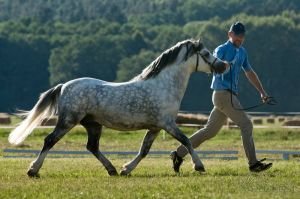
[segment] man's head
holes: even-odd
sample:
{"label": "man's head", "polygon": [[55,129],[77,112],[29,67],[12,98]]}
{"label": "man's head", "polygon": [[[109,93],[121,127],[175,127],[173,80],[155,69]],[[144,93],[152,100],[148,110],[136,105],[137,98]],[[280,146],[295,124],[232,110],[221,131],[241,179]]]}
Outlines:
{"label": "man's head", "polygon": [[228,36],[230,41],[237,47],[239,47],[243,44],[245,37],[245,31],[246,33],[245,26],[240,22],[238,21],[231,25],[231,26],[228,32]]}

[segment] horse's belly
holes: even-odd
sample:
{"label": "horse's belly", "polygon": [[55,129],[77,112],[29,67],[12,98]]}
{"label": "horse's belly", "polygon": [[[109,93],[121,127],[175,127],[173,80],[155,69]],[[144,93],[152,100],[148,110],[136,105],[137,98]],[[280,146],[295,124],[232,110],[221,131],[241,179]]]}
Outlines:
{"label": "horse's belly", "polygon": [[123,117],[121,116],[116,116],[112,117],[108,116],[104,117],[100,117],[96,118],[97,122],[98,122],[104,126],[112,129],[121,130],[133,130],[148,129],[153,127],[156,126],[153,121],[150,121],[141,117],[136,117],[130,116],[132,117],[127,117],[123,115]]}
{"label": "horse's belly", "polygon": [[101,121],[103,122],[99,122],[103,125],[108,128],[114,129],[117,130],[125,131],[126,130],[135,130],[148,129],[152,127],[153,126],[148,124],[134,123],[130,123],[132,124],[126,123],[122,123],[114,122],[114,123],[107,121]]}
{"label": "horse's belly", "polygon": [[135,131],[136,130],[147,129],[151,128],[146,126],[147,125],[131,125],[117,124],[119,125],[113,124],[108,124],[103,126],[105,126],[105,127],[113,129],[122,131],[131,130]]}

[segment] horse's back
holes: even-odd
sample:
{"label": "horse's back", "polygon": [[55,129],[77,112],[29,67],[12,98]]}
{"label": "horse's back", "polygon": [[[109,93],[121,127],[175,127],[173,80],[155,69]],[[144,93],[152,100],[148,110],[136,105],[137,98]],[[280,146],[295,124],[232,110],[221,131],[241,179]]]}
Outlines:
{"label": "horse's back", "polygon": [[85,87],[91,85],[100,85],[110,83],[99,79],[98,79],[87,77],[83,77],[85,78],[79,78],[71,80],[65,83],[63,87],[64,88],[72,86],[73,88],[73,86],[80,87]]}
{"label": "horse's back", "polygon": [[80,78],[69,81],[64,84],[62,88],[60,98],[59,97],[58,111],[65,111],[80,112],[85,111],[88,106],[90,106],[91,100],[89,100],[93,98],[95,99],[99,90],[107,84],[109,84],[109,82],[93,78],[89,78],[87,77],[85,78]]}
{"label": "horse's back", "polygon": [[114,83],[92,78],[78,78],[70,81],[64,84],[62,90],[59,104],[61,108],[67,109],[75,112],[80,111],[84,111],[88,113],[99,111],[103,111],[103,109],[115,108],[119,105],[121,105],[120,102],[125,100],[122,98],[127,98],[130,97],[125,94],[131,91],[128,90],[136,89],[132,84],[127,82],[121,83]]}

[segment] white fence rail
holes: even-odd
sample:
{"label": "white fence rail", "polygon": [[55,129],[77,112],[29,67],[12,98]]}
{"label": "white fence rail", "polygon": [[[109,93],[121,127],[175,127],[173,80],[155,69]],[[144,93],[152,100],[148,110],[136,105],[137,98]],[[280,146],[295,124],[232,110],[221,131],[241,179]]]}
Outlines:
{"label": "white fence rail", "polygon": [[[212,150],[210,151],[196,151],[200,157],[200,158],[205,159],[214,159],[233,160],[237,160],[239,152],[235,150],[228,150],[216,151]],[[285,160],[296,159],[300,160],[300,151],[276,150],[257,150],[256,153],[258,154],[273,155],[270,159],[274,159],[274,156],[281,157],[280,159]],[[24,149],[3,149],[3,158],[32,158],[38,155],[39,150]],[[92,157],[90,152],[86,151],[69,151],[53,150],[49,152],[49,158],[77,158]],[[102,153],[106,155],[112,155],[124,157],[133,156],[137,154],[137,151],[103,151]],[[171,151],[150,151],[149,154],[151,156],[157,157],[169,155]]]}

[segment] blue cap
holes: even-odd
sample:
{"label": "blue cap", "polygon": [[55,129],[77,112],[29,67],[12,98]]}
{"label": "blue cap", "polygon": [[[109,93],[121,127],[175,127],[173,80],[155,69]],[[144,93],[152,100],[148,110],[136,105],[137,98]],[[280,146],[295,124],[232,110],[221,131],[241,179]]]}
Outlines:
{"label": "blue cap", "polygon": [[240,22],[239,21],[235,22],[235,23],[231,25],[229,32],[234,32],[236,36],[237,35],[244,35],[246,31],[245,28],[245,26]]}

